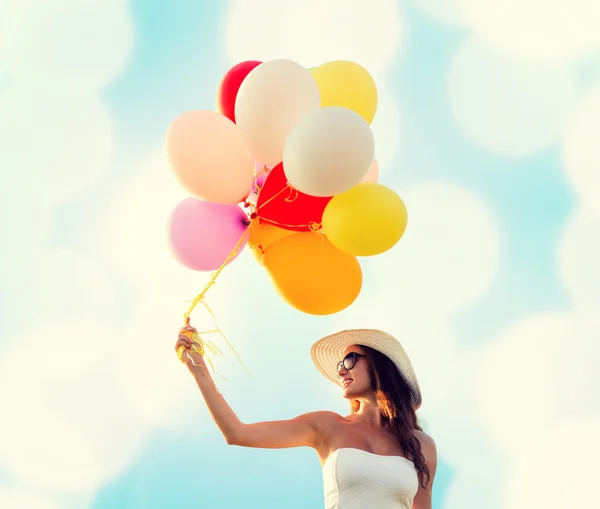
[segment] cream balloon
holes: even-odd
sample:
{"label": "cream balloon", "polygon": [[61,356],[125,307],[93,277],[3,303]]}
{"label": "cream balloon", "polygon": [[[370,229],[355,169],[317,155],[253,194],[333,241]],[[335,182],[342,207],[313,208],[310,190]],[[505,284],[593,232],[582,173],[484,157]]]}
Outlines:
{"label": "cream balloon", "polygon": [[254,168],[254,163],[250,154],[236,125],[227,117],[211,111],[188,111],[175,119],[168,129],[165,142],[166,155],[178,181],[188,192],[197,198],[209,202],[228,205],[235,204],[245,199],[251,191]]}
{"label": "cream balloon", "polygon": [[302,116],[321,107],[321,101],[318,85],[308,70],[294,61],[283,59],[278,59],[265,62],[251,71],[241,85],[236,99],[235,110],[236,123],[254,157],[266,165],[276,165],[282,161],[284,145],[289,132]]}
{"label": "cream balloon", "polygon": [[336,195],[347,191],[362,181],[367,174],[374,159],[374,138],[369,125],[359,114],[349,109],[335,106],[322,108],[305,115],[294,127],[288,137],[284,148],[283,163],[289,184],[296,189],[308,195],[324,197]]}

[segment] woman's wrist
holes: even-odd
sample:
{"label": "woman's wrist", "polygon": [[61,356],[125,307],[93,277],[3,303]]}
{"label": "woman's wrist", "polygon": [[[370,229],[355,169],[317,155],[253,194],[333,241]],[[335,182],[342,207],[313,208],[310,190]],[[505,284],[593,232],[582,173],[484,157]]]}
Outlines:
{"label": "woman's wrist", "polygon": [[213,379],[208,368],[203,361],[201,363],[197,363],[189,365],[189,370],[196,379],[205,379],[203,378]]}

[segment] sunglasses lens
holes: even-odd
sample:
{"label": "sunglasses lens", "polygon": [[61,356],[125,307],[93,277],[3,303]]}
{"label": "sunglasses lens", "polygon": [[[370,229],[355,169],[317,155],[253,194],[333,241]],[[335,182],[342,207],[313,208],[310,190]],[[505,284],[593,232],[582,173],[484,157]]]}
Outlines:
{"label": "sunglasses lens", "polygon": [[344,358],[343,363],[345,370],[349,370],[353,368],[356,361],[356,356],[355,354],[351,352]]}

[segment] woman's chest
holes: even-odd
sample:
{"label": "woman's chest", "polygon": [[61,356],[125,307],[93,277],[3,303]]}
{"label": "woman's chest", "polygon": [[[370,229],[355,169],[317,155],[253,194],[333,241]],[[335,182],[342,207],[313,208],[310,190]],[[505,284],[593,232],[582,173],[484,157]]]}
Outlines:
{"label": "woman's chest", "polygon": [[342,423],[331,430],[327,446],[328,450],[324,451],[326,456],[338,449],[349,448],[359,449],[374,454],[384,456],[400,456],[405,455],[396,436],[388,430],[355,423]]}

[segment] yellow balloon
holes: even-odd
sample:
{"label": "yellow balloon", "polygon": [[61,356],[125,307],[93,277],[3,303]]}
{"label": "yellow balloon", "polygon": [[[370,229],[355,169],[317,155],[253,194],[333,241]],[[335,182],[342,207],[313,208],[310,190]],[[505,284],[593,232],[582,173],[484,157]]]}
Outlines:
{"label": "yellow balloon", "polygon": [[250,229],[247,243],[251,249],[253,256],[262,264],[262,260],[263,254],[270,245],[280,239],[293,234],[297,232],[277,227],[263,222],[258,219],[255,219]]}
{"label": "yellow balloon", "polygon": [[336,313],[350,306],[357,299],[362,287],[362,270],[357,258],[335,248],[323,234],[315,232],[302,232],[287,236],[271,244],[266,250],[263,256],[263,263],[275,287],[282,298],[293,307],[305,313],[315,315],[328,315]]}
{"label": "yellow balloon", "polygon": [[376,84],[369,72],[361,66],[353,62],[340,60],[328,62],[315,68],[310,71],[319,88],[322,107],[336,106],[348,108],[359,114],[370,124],[374,118],[378,103],[378,94]]}
{"label": "yellow balloon", "polygon": [[350,190],[333,197],[325,209],[322,221],[323,231],[334,246],[347,253],[356,256],[370,256],[382,253],[393,247],[402,238],[407,226],[407,209],[401,197],[391,189],[378,183],[361,183]]}

